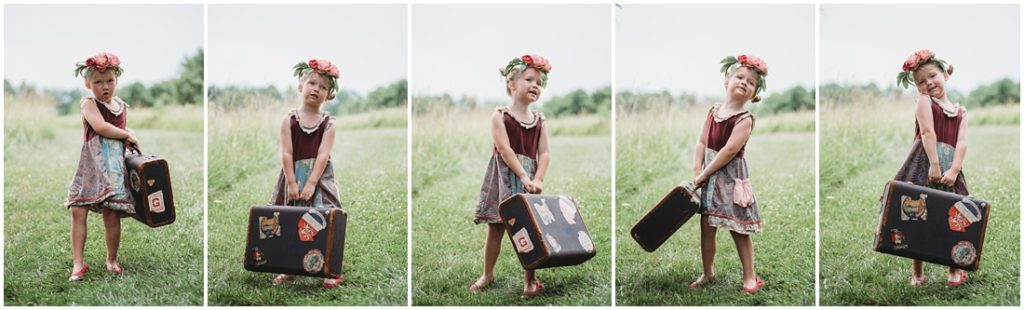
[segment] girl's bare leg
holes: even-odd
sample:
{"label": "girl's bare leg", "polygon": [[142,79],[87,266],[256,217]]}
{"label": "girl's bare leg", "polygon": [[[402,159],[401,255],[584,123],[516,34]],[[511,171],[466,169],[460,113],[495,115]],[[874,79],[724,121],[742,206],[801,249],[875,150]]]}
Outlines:
{"label": "girl's bare leg", "polygon": [[754,270],[754,249],[751,236],[749,235],[730,231],[737,248],[737,250],[741,263],[743,275],[743,288],[754,288],[757,284],[757,277]]}

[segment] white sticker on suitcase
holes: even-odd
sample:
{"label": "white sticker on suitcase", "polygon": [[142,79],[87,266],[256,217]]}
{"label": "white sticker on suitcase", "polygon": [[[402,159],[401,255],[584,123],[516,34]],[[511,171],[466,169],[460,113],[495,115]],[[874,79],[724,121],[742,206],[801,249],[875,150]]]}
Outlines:
{"label": "white sticker on suitcase", "polygon": [[559,208],[565,220],[568,224],[572,225],[576,224],[575,218],[577,213],[577,209],[574,203],[569,198],[565,196],[561,196],[559,199]]}
{"label": "white sticker on suitcase", "polygon": [[548,244],[553,250],[556,254],[560,252],[562,248],[561,246],[553,236],[549,234],[545,234],[545,238]]}
{"label": "white sticker on suitcase", "polygon": [[156,213],[161,213],[165,211],[164,203],[164,199],[162,191],[157,191],[152,193],[148,196],[149,208],[151,212]]}
{"label": "white sticker on suitcase", "polygon": [[518,252],[521,253],[527,253],[531,252],[534,248],[528,232],[527,232],[526,228],[522,228],[512,236],[512,238]]}
{"label": "white sticker on suitcase", "polygon": [[533,203],[534,208],[537,212],[543,224],[544,225],[548,225],[555,221],[554,217],[550,210],[550,209],[546,203],[546,200],[541,200],[541,204]]}
{"label": "white sticker on suitcase", "polygon": [[583,231],[579,231],[578,234],[578,239],[582,248],[587,252],[594,252],[594,245],[592,241],[592,240],[587,233]]}

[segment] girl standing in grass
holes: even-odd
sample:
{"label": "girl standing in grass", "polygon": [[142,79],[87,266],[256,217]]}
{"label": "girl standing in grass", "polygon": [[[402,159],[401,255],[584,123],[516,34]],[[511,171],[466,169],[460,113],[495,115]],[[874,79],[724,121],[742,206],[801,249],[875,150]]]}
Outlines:
{"label": "girl standing in grass", "polygon": [[[543,182],[549,162],[548,138],[543,116],[538,111],[529,109],[530,105],[538,100],[542,90],[546,85],[551,66],[545,58],[537,55],[525,55],[513,59],[500,71],[506,82],[506,92],[512,99],[509,105],[497,108],[491,118],[491,132],[494,144],[491,157],[481,190],[480,197],[474,219],[474,223],[488,223],[488,229],[485,240],[485,254],[483,274],[469,287],[469,292],[479,292],[495,282],[494,269],[500,250],[505,228],[498,213],[500,202],[518,193],[531,193],[538,194],[543,192]],[[526,269],[524,273],[524,286],[522,297],[527,298],[535,296],[543,292],[544,286],[535,276],[534,270]]]}
{"label": "girl standing in grass", "polygon": [[[930,186],[961,195],[969,195],[961,168],[966,153],[968,120],[966,110],[957,103],[950,102],[945,91],[946,83],[953,72],[953,67],[935,56],[930,50],[918,50],[905,60],[896,83],[906,88],[914,84],[920,95],[917,99],[915,113],[915,138],[910,153],[894,179],[922,186]],[[967,280],[967,273],[961,269],[950,267],[946,284],[949,287],[959,286]],[[910,286],[922,285],[925,280],[922,261],[913,259]]]}
{"label": "girl standing in grass", "polygon": [[71,237],[73,266],[69,281],[83,280],[90,267],[84,261],[84,250],[87,233],[86,221],[89,211],[101,213],[103,218],[107,251],[105,263],[107,270],[119,276],[124,270],[117,260],[121,233],[120,218],[132,216],[135,212],[134,199],[127,190],[124,183],[126,168],[124,163],[126,148],[137,148],[138,140],[127,127],[127,104],[114,95],[122,70],[118,56],[108,53],[100,53],[77,65],[74,75],[83,77],[85,86],[93,95],[81,99],[80,108],[83,118],[84,140],[77,169],[69,188],[68,196],[63,205],[71,211]]}
{"label": "girl standing in grass", "polygon": [[745,147],[754,126],[754,117],[746,107],[748,102],[760,102],[760,97],[756,95],[765,89],[765,77],[768,72],[767,64],[759,58],[750,55],[723,58],[721,71],[725,74],[724,86],[726,94],[724,103],[715,105],[710,108],[696,146],[693,169],[695,187],[702,188],[701,229],[701,253],[703,274],[690,284],[691,289],[715,282],[714,261],[716,248],[715,235],[718,228],[729,229],[735,243],[742,267],[742,292],[755,295],[764,283],[754,272],[754,251],[751,234],[762,230],[757,202],[753,194],[744,157]]}
{"label": "girl standing in grass", "polygon": [[[280,144],[282,152],[282,168],[271,198],[271,205],[286,205],[301,202],[311,207],[326,208],[340,208],[340,198],[330,154],[333,147],[335,133],[334,118],[322,110],[322,106],[325,101],[333,99],[338,88],[337,81],[339,70],[335,65],[325,59],[315,59],[294,65],[294,75],[299,78],[298,90],[301,97],[301,103],[299,107],[288,112],[281,123],[280,132]],[[336,278],[323,279],[323,288],[333,288],[339,285],[344,279],[343,275]],[[279,274],[272,281],[276,286],[296,279],[295,275]]]}

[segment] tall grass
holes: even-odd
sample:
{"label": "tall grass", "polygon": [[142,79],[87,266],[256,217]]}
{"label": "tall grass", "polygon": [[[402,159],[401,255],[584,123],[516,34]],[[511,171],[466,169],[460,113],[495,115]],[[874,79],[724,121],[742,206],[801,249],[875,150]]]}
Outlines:
{"label": "tall grass", "polygon": [[611,305],[611,256],[610,227],[610,139],[606,130],[595,124],[610,122],[589,116],[582,118],[547,118],[549,133],[558,131],[562,134],[550,134],[551,164],[544,186],[546,194],[570,194],[579,202],[582,215],[597,247],[597,256],[581,265],[539,270],[536,275],[546,286],[546,293],[525,301],[519,298],[522,287],[522,268],[506,241],[502,241],[503,251],[499,257],[496,269],[497,282],[489,289],[478,294],[468,293],[467,288],[482,273],[485,225],[473,225],[472,218],[486,166],[493,146],[490,136],[490,116],[493,110],[476,110],[467,112],[439,111],[418,114],[413,121],[413,245],[413,305],[445,305],[450,306],[483,305]]}
{"label": "tall grass", "polygon": [[[118,277],[104,271],[105,246],[103,237],[104,229],[99,215],[90,215],[84,261],[92,266],[84,281],[73,283],[67,281],[71,268],[69,233],[69,212],[61,205],[67,194],[67,187],[77,165],[82,142],[82,123],[80,115],[58,116],[49,101],[8,97],[5,103],[4,215],[4,303],[8,306],[46,305],[51,306],[138,306],[151,305],[168,306],[203,305],[203,156],[203,146],[201,109],[188,108],[170,109],[164,114],[168,122],[182,121],[171,128],[141,124],[132,116],[145,113],[133,110],[129,113],[129,124],[134,127],[143,149],[148,153],[162,156],[167,159],[173,184],[176,213],[176,223],[158,228],[149,228],[131,219],[123,219],[119,260],[125,269],[124,275]],[[199,128],[188,127],[200,124]]]}
{"label": "tall grass", "polygon": [[914,134],[914,104],[910,102],[883,101],[859,102],[839,106],[825,105],[821,114],[820,162],[821,276],[821,305],[919,305],[940,306],[963,305],[1019,305],[1019,203],[1020,199],[1019,150],[1019,105],[968,109],[969,124],[969,146],[963,169],[971,194],[990,201],[992,205],[986,236],[981,270],[971,273],[968,284],[954,289],[943,288],[947,268],[930,264],[925,265],[927,284],[922,288],[909,288],[910,260],[871,251],[870,244],[878,219],[878,200],[884,183],[893,177],[909,152]]}
{"label": "tall grass", "polygon": [[764,305],[787,306],[814,305],[814,116],[812,112],[758,116],[753,133],[746,148],[746,155],[764,226],[764,232],[753,236],[755,248],[755,271],[766,283],[761,292],[753,297],[740,293],[741,271],[735,248],[727,230],[719,230],[717,240],[716,272],[719,282],[704,289],[689,289],[687,284],[701,274],[699,216],[695,216],[654,253],[644,252],[629,235],[630,228],[675,185],[685,180],[691,180],[695,144],[706,116],[707,107],[681,108],[664,106],[626,114],[621,110],[616,123],[617,146],[616,167],[617,305],[628,306]]}
{"label": "tall grass", "polygon": [[338,117],[334,149],[331,156],[341,196],[342,207],[348,215],[344,263],[345,281],[341,287],[330,290],[321,288],[319,279],[302,278],[287,285],[273,286],[270,282],[272,274],[244,271],[241,260],[244,249],[248,210],[250,206],[267,204],[281,168],[279,140],[279,129],[287,111],[293,108],[295,104],[271,100],[246,102],[229,110],[216,103],[211,103],[209,124],[209,183],[210,187],[209,228],[209,304],[218,306],[233,305],[263,306],[278,305],[398,306],[406,304],[407,286],[407,195],[407,145],[406,116],[399,108]]}

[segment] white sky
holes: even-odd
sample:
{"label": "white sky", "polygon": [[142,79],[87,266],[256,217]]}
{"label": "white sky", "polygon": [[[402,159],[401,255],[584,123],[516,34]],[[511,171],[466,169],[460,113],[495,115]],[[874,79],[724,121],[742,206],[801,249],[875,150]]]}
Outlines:
{"label": "white sky", "polygon": [[5,5],[4,22],[5,47],[4,52],[5,78],[16,84],[24,81],[45,88],[71,89],[83,86],[81,78],[72,77],[75,64],[99,52],[110,52],[119,56],[125,71],[121,83],[139,81],[147,84],[177,77],[181,63],[186,56],[194,55],[203,44],[203,9],[201,5]]}
{"label": "white sky", "polygon": [[538,54],[548,59],[552,65],[548,86],[542,94],[541,100],[579,88],[592,90],[611,85],[611,6],[607,4],[594,5],[412,5],[413,57],[411,91],[414,96],[449,94],[456,97],[466,95],[480,99],[507,100],[504,83],[498,72],[510,59],[526,54]]}
{"label": "white sky", "polygon": [[930,49],[940,58],[954,65],[955,71],[949,82],[951,87],[965,93],[982,84],[1006,77],[1019,80],[1020,62],[1019,35],[1019,7],[1015,5],[821,5],[821,82],[862,83],[874,82],[881,87],[893,86],[904,60],[917,49]]}
{"label": "white sky", "polygon": [[271,84],[279,88],[294,87],[298,81],[291,75],[293,65],[314,58],[328,59],[340,68],[340,88],[355,91],[364,95],[375,88],[407,77],[407,4],[371,5],[210,5],[208,9],[208,84],[217,86],[238,85],[261,87]]}
{"label": "white sky", "polygon": [[729,55],[750,54],[761,57],[769,66],[769,75],[766,81],[768,94],[798,85],[813,89],[815,78],[815,14],[813,5],[623,5],[617,10],[616,51],[616,91],[656,91],[667,90],[674,95],[682,91],[701,96],[721,96],[724,92],[720,61]]}

